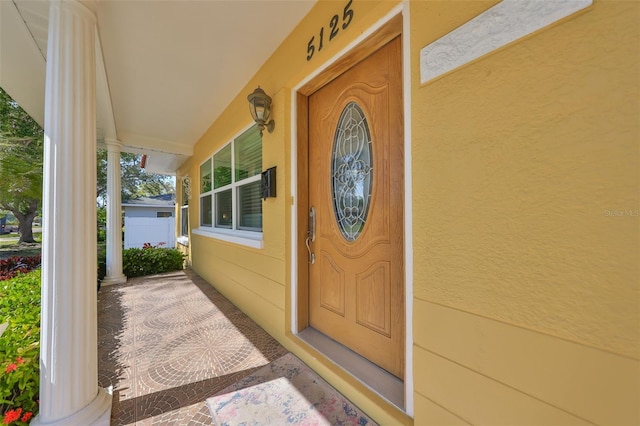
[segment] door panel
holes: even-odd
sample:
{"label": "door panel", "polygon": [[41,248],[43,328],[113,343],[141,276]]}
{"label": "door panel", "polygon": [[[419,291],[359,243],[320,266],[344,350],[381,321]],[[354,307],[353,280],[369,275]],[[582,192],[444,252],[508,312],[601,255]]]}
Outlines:
{"label": "door panel", "polygon": [[315,262],[309,266],[309,321],[310,325],[402,379],[404,372],[404,287],[403,224],[404,188],[401,71],[401,43],[398,37],[311,95],[308,102],[309,128],[309,206],[316,210],[316,238],[309,246],[315,254]]}
{"label": "door panel", "polygon": [[391,320],[390,315],[391,303],[390,286],[386,284],[391,282],[390,267],[389,262],[381,261],[373,265],[367,270],[362,273],[356,275],[356,319],[357,323],[373,330],[388,337],[391,337]]}
{"label": "door panel", "polygon": [[322,252],[319,257],[319,263],[317,266],[320,271],[320,275],[325,278],[323,285],[320,288],[320,307],[330,310],[339,315],[345,316],[345,275],[343,270],[338,266],[334,262],[330,256],[326,252]]}

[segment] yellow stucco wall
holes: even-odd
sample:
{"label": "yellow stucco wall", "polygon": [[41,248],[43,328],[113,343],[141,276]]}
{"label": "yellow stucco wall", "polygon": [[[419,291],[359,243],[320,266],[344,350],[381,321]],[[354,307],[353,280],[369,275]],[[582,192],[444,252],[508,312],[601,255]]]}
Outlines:
{"label": "yellow stucco wall", "polygon": [[[412,68],[414,284],[414,346],[416,393],[416,423],[439,422],[491,424],[640,424],[640,338],[639,161],[640,2],[603,2],[421,87],[417,60]],[[419,50],[496,2],[412,2],[412,58],[419,58]],[[623,210],[623,216],[612,216],[610,212]]]}
{"label": "yellow stucco wall", "polygon": [[[640,2],[598,1],[590,8],[424,85],[420,85],[419,50],[491,7],[497,1],[415,1],[410,5],[411,76],[412,194],[413,258],[414,424],[640,424],[640,257],[639,213],[640,59]],[[352,380],[321,363],[288,333],[291,284],[291,89],[400,3],[355,0],[353,9],[358,13],[351,26],[307,63],[304,52],[309,38],[347,2],[320,1],[196,144],[193,157],[178,172],[193,178],[190,223],[198,224],[198,176],[200,163],[250,123],[246,96],[259,84],[274,99],[276,130],[263,138],[263,168],[278,166],[278,197],[264,202],[264,249],[253,249],[193,234],[189,246],[193,268],[268,331],[383,425],[408,421],[354,384]]]}

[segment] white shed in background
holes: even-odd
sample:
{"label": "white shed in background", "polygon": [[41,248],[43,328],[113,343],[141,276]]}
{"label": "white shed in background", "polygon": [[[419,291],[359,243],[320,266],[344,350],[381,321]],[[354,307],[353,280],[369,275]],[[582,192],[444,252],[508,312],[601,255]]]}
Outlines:
{"label": "white shed in background", "polygon": [[130,200],[122,204],[124,215],[124,248],[142,248],[146,242],[154,246],[161,245],[165,247],[171,248],[175,247],[175,198],[173,193],[152,197],[143,197],[136,199]]}

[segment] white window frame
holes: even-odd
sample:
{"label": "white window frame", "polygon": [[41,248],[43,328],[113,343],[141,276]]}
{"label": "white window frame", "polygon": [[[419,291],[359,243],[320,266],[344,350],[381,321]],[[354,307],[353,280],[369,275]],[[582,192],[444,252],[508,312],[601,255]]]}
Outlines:
{"label": "white window frame", "polygon": [[[187,194],[187,185],[190,181],[189,177],[184,177],[181,183],[180,212],[180,231],[177,240],[178,243],[187,247],[189,243],[189,197]],[[185,223],[186,220],[186,227],[183,226]],[[187,182],[187,178],[189,181]]]}
{"label": "white window frame", "polygon": [[[263,249],[263,230],[255,231],[239,229],[238,218],[239,207],[238,202],[238,191],[241,186],[261,181],[261,173],[236,182],[235,157],[235,143],[236,139],[256,125],[252,124],[245,127],[203,161],[199,164],[198,188],[201,189],[201,168],[207,161],[211,160],[211,190],[204,193],[200,193],[199,198],[198,220],[199,226],[197,229],[191,229],[193,234],[207,237],[250,247]],[[214,156],[229,146],[231,153],[231,174],[232,182],[219,188],[215,188],[214,179]],[[216,219],[217,215],[216,194],[231,190],[232,198],[232,228],[216,227]],[[211,196],[212,209],[211,226],[207,225],[202,225],[202,199],[207,196]]]}
{"label": "white window frame", "polygon": [[[182,205],[180,208],[181,221],[180,225],[181,229],[181,236],[186,237],[188,237],[189,229],[188,220],[189,206],[187,203],[186,205]],[[183,228],[184,223],[185,219],[186,221],[186,230],[184,226]]]}
{"label": "white window frame", "polygon": [[[214,154],[201,163],[198,170],[199,175],[198,176],[199,203],[198,215],[198,219],[199,229],[203,228],[208,229],[213,227],[213,186],[214,186],[213,179],[213,157]],[[212,210],[211,221],[211,225],[204,225],[203,223],[202,208],[203,204],[202,199],[208,196],[211,197],[211,206]],[[209,161],[211,162],[210,178],[211,180],[210,186],[210,190],[202,193],[202,166]]]}

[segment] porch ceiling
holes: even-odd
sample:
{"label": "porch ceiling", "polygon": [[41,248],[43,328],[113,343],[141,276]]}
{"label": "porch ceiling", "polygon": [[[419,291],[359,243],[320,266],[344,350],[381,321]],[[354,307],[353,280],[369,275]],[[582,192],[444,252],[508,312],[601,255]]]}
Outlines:
{"label": "porch ceiling", "polygon": [[[154,172],[173,174],[178,166],[191,155],[194,144],[310,9],[316,0],[207,0],[141,1],[90,0],[82,2],[97,15],[97,110],[98,140],[116,139],[122,142],[124,151],[147,154],[147,169]],[[44,90],[49,2],[35,0],[1,0],[0,5],[0,85],[42,125],[44,121]]]}

